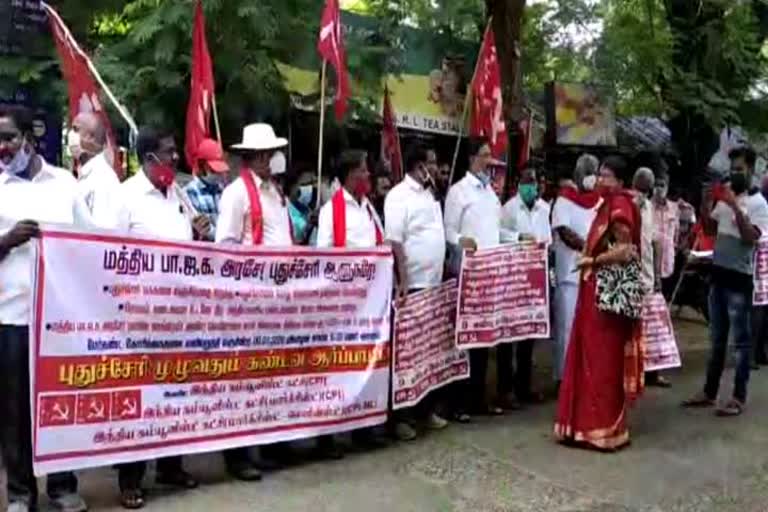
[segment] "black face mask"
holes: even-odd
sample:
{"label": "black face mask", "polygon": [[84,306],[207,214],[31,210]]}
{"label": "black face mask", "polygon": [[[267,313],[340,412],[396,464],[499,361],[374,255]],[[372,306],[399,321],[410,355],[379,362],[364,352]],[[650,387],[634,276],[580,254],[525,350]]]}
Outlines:
{"label": "black face mask", "polygon": [[738,195],[742,194],[748,190],[749,186],[746,175],[742,173],[736,173],[731,175],[730,181],[732,190],[734,194],[738,196]]}

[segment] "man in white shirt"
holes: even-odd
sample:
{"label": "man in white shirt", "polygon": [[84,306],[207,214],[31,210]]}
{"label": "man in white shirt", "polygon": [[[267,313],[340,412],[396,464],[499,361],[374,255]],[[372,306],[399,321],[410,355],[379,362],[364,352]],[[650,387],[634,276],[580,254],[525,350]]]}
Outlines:
{"label": "man in white shirt", "polygon": [[[502,216],[502,226],[509,231],[518,233],[521,241],[551,244],[552,240],[552,234],[550,224],[550,208],[547,202],[540,198],[540,193],[536,170],[530,167],[523,170],[520,176],[517,194],[504,205]],[[525,403],[539,402],[543,399],[540,393],[532,391],[531,385],[532,375],[534,340],[523,340],[513,345],[515,352],[515,368],[513,380],[501,384],[507,389],[514,388],[514,393],[518,400]],[[499,374],[498,379],[508,379],[512,369],[508,368],[509,372],[503,372]]]}
{"label": "man in white shirt", "polygon": [[[186,200],[180,196],[181,190],[174,180],[179,157],[172,132],[143,127],[138,134],[136,149],[141,169],[121,185],[122,200],[118,218],[118,228],[127,233],[151,237],[185,241],[203,238],[210,228],[209,219],[188,209]],[[125,508],[141,508],[144,504],[144,493],[141,486],[146,468],[145,461],[118,465],[119,484],[122,504]],[[178,456],[158,459],[156,482],[166,485],[187,489],[195,488],[199,483],[182,469],[182,458]]]}
{"label": "man in white shirt", "polygon": [[561,187],[552,209],[551,223],[554,235],[553,248],[555,264],[554,318],[555,322],[554,329],[555,336],[553,366],[555,382],[559,383],[562,377],[578,294],[579,274],[576,270],[576,265],[600,203],[600,195],[595,191],[599,161],[594,155],[584,154],[579,157],[574,168],[572,186],[568,183]]}
{"label": "man in white shirt", "polygon": [[[242,158],[240,174],[224,191],[221,198],[215,239],[217,243],[226,243],[259,246],[287,247],[293,245],[293,240],[288,201],[275,177],[285,174],[285,158],[278,150],[287,146],[288,140],[276,136],[272,127],[268,124],[256,123],[244,127],[241,142],[231,146],[231,150]],[[261,479],[261,473],[251,459],[247,447],[224,450],[225,462],[229,473],[238,480],[252,481]],[[288,443],[279,443],[275,445],[262,447],[262,458],[269,454],[271,459],[277,459],[288,453]],[[262,465],[266,468],[277,466],[277,461],[273,464],[262,460]]]}
{"label": "man in white shirt", "polygon": [[[445,224],[446,238],[451,254],[451,271],[457,275],[460,269],[460,259],[463,250],[470,251],[496,246],[503,242],[518,242],[518,234],[501,227],[502,210],[500,202],[491,186],[492,178],[490,167],[493,162],[490,146],[486,138],[470,139],[469,149],[470,159],[470,169],[464,177],[450,188],[445,203]],[[505,383],[505,378],[497,378],[500,405],[488,405],[485,399],[485,388],[488,358],[488,349],[472,349],[470,353],[470,378],[468,383],[463,383],[467,388],[463,405],[457,408],[455,415],[456,421],[465,422],[471,420],[468,413],[502,415],[504,407],[510,409],[515,408],[517,404],[509,397],[511,390],[500,387]],[[512,356],[513,348],[511,344],[502,344],[497,347],[497,371],[499,375],[508,371]]]}
{"label": "man in white shirt", "polygon": [[224,190],[219,207],[219,215],[215,239],[217,243],[232,243],[246,245],[287,246],[293,245],[292,233],[287,198],[272,176],[270,161],[277,150],[287,145],[287,139],[276,137],[271,125],[258,123],[246,126],[243,131],[243,141],[231,147],[233,151],[239,153],[242,158],[241,175]]}
{"label": "man in white shirt", "polygon": [[686,407],[709,407],[715,405],[725,364],[729,338],[733,339],[735,352],[737,356],[732,399],[723,402],[716,411],[718,415],[731,417],[740,415],[746,407],[747,392],[750,370],[752,325],[751,320],[755,247],[761,236],[768,233],[768,204],[759,191],[749,191],[756,155],[752,148],[740,147],[730,151],[731,169],[730,181],[726,184],[718,184],[714,190],[706,191],[702,203],[702,220],[705,232],[711,236],[716,234],[709,299],[710,311],[710,331],[711,351],[703,390],[681,404]]}
{"label": "man in white shirt", "polygon": [[[386,239],[400,244],[405,262],[406,276],[404,281],[409,292],[414,292],[440,285],[442,281],[445,258],[445,238],[441,207],[433,194],[434,183],[429,171],[427,151],[416,146],[406,157],[406,177],[388,193],[384,203]],[[448,424],[434,412],[434,400],[427,396],[418,407],[428,413],[428,427],[432,429],[442,429]],[[396,423],[395,428],[398,438],[408,440],[416,437],[416,432],[409,423],[410,415],[407,410],[404,414],[396,414],[401,421]]]}
{"label": "man in white shirt", "polygon": [[92,225],[105,229],[115,229],[118,221],[117,216],[120,203],[120,182],[113,168],[108,162],[106,153],[107,133],[100,117],[92,113],[81,113],[74,119],[69,142],[73,156],[77,155],[79,161],[81,165],[77,174],[78,180],[78,190],[88,209]]}
{"label": "man in white shirt", "polygon": [[655,181],[652,200],[654,215],[655,235],[659,250],[660,277],[662,281],[662,290],[666,298],[670,299],[676,282],[674,278],[676,253],[681,225],[680,210],[677,202],[668,199],[669,181],[668,177],[660,174]]}
{"label": "man in white shirt", "polygon": [[[341,186],[322,207],[319,213],[317,247],[356,248],[370,248],[385,244],[384,232],[379,218],[368,197],[372,190],[371,177],[367,163],[367,155],[364,151],[348,150],[341,155],[337,176]],[[359,443],[373,447],[386,445],[386,440],[377,429],[362,429],[354,432],[353,436]],[[399,288],[402,294],[405,290],[405,286],[402,282],[407,274],[402,255],[402,246],[395,242],[391,242],[398,276],[401,281]],[[332,442],[333,436],[322,436],[319,440],[320,450],[336,455],[340,449]]]}
{"label": "man in white shirt", "polygon": [[[88,226],[87,212],[79,197],[76,180],[68,171],[50,165],[34,150],[32,113],[24,107],[0,107],[0,348],[0,413],[2,420],[0,427],[2,457],[6,472],[8,511],[26,512],[37,507],[37,484],[32,465],[29,357],[29,333],[32,275],[35,256],[31,239],[39,235],[39,222]],[[72,472],[47,475],[47,491],[54,509],[66,512],[84,512],[87,507],[77,493],[77,480]]]}
{"label": "man in white shirt", "polygon": [[[640,252],[643,288],[646,294],[661,292],[661,253],[660,242],[656,234],[657,230],[655,223],[655,210],[649,197],[655,185],[655,177],[653,171],[646,167],[640,167],[636,172],[633,179],[633,188],[636,200],[641,216],[641,245]],[[646,385],[666,388],[671,386],[670,382],[656,371],[646,373],[645,380]]]}

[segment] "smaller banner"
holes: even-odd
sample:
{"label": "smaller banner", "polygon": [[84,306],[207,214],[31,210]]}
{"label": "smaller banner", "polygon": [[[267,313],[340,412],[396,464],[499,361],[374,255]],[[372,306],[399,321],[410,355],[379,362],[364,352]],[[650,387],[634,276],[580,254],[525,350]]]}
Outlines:
{"label": "smaller banner", "polygon": [[768,305],[768,238],[762,238],[759,242],[755,251],[754,262],[754,268],[753,305]]}
{"label": "smaller banner", "polygon": [[498,344],[530,339],[544,339],[550,336],[548,269],[547,244],[529,244],[512,244],[481,250],[464,256],[460,273],[456,336],[456,346],[463,349],[491,347]]}
{"label": "smaller banner", "polygon": [[438,286],[409,295],[395,310],[394,339],[393,353],[394,359],[392,394],[393,410],[414,406],[431,391],[441,387],[449,383],[469,377],[469,363],[467,351],[457,349],[454,343],[454,335],[458,287],[455,279]]}
{"label": "smaller banner", "polygon": [[644,303],[643,318],[643,334],[645,342],[645,371],[652,371],[681,367],[681,359],[675,338],[673,326],[666,301],[661,293],[655,293],[647,296]]}

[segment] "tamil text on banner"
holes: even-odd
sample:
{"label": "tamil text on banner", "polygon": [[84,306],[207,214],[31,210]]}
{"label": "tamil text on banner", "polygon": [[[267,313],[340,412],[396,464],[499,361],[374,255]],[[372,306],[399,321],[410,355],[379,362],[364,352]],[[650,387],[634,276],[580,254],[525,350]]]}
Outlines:
{"label": "tamil text on banner", "polygon": [[667,304],[661,292],[647,295],[644,302],[642,323],[645,345],[645,371],[652,371],[680,367],[681,361]]}
{"label": "tamil text on banner", "polygon": [[414,406],[431,391],[454,381],[469,377],[469,364],[467,351],[455,348],[455,321],[458,287],[455,279],[438,286],[408,295],[401,304],[396,307],[393,337],[393,367],[392,400],[394,409]]}
{"label": "tamil text on banner", "polygon": [[372,426],[385,422],[389,395],[389,351],[392,257],[389,248],[352,251],[297,248],[257,249],[168,242],[45,230],[39,243],[34,300],[32,368],[34,439],[34,465],[36,474],[282,441]]}
{"label": "tamil text on banner", "polygon": [[768,238],[761,238],[755,251],[754,260],[754,270],[753,305],[768,305]]}
{"label": "tamil text on banner", "polygon": [[464,255],[460,274],[456,337],[456,343],[459,348],[477,348],[494,346],[498,344],[529,339],[549,338],[550,332],[548,270],[547,248],[545,244],[509,244]]}

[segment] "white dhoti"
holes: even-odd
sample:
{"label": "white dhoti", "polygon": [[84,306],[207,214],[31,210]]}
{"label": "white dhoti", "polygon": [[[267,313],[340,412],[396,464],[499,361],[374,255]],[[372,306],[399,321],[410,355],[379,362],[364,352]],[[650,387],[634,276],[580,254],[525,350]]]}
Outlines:
{"label": "white dhoti", "polygon": [[553,367],[554,379],[558,381],[562,380],[568,344],[569,344],[577,300],[579,287],[577,283],[564,282],[558,285],[554,292],[555,332],[555,342],[553,346],[554,353],[553,358]]}

